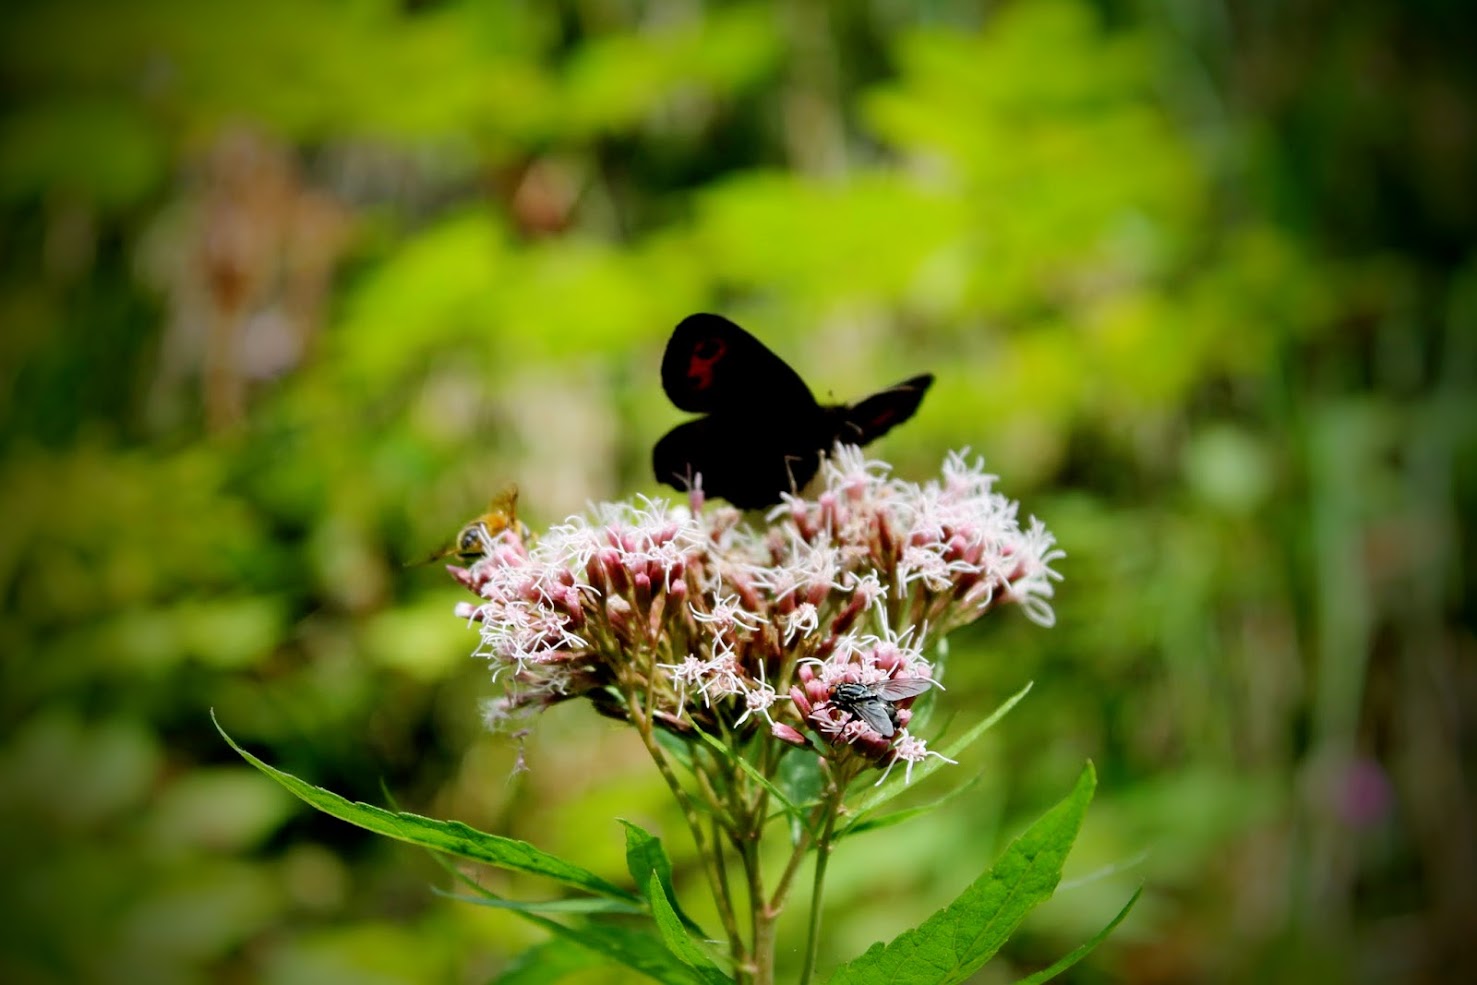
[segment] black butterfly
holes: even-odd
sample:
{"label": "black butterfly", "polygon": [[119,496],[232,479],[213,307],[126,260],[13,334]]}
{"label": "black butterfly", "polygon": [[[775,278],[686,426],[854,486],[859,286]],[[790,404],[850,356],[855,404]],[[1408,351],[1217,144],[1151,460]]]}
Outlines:
{"label": "black butterfly", "polygon": [[838,440],[859,446],[871,442],[914,414],[933,379],[932,374],[919,375],[850,405],[820,406],[795,371],[750,334],[720,315],[695,313],[679,323],[666,347],[661,369],[663,389],[677,408],[707,415],[670,430],[653,448],[653,468],[659,481],[685,491],[700,476],[705,495],[722,497],[744,509],[776,505],[784,493],[802,489],[817,472],[821,458]]}

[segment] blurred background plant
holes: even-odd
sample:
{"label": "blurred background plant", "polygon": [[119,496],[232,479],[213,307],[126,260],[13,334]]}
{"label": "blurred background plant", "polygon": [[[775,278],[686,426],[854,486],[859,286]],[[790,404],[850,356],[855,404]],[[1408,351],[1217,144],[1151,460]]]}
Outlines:
{"label": "blurred background plant", "polygon": [[[1139,881],[1148,889],[1128,923],[1068,978],[1073,981],[1454,981],[1474,960],[1473,499],[1477,499],[1477,28],[1462,3],[65,2],[18,5],[0,33],[0,979],[18,981],[486,982],[537,938],[524,924],[434,896],[431,861],[339,823],[311,816],[218,740],[206,711],[279,766],[358,799],[383,801],[538,842],[617,878],[624,868],[615,814],[678,832],[635,739],[580,707],[552,711],[528,744],[530,772],[510,777],[518,750],[482,732],[475,697],[493,689],[448,617],[459,592],[434,570],[402,567],[442,543],[507,480],[522,487],[521,514],[539,527],[589,500],[656,490],[646,462],[653,441],[680,418],[656,379],[661,347],[681,317],[722,309],[788,359],[824,397],[851,398],[913,371],[940,378],[918,418],[878,444],[901,475],[918,477],[952,447],[970,444],[1050,524],[1070,555],[1052,632],[1017,617],[954,636],[950,703],[987,708],[1035,678],[1032,700],[993,734],[967,807],[863,837],[833,864],[825,968],[949,900],[1092,756],[1102,771],[1067,882],[991,967],[985,981],[1044,964],[1094,930]],[[880,837],[893,862],[880,886],[864,838]],[[571,968],[573,981],[624,981],[606,968]]]}

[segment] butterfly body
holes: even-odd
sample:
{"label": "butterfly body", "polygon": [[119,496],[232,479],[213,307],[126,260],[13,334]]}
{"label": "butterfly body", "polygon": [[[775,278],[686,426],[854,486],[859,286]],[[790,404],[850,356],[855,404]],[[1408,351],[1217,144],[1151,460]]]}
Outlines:
{"label": "butterfly body", "polygon": [[919,375],[851,405],[820,405],[797,373],[749,333],[720,315],[695,314],[680,322],[669,341],[662,362],[663,389],[677,408],[706,415],[671,429],[653,449],[653,466],[657,480],[683,490],[700,479],[703,491],[744,509],[778,504],[783,493],[800,490],[816,474],[822,457],[838,441],[864,446],[914,414],[933,378],[930,374]]}

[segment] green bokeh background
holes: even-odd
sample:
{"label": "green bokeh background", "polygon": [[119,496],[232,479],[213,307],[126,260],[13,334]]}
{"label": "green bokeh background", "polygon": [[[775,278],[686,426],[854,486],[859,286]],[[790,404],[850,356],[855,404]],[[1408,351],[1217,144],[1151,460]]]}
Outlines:
{"label": "green bokeh background", "polygon": [[[1477,32],[1465,3],[1015,0],[1007,3],[270,1],[246,4],[72,2],[7,4],[0,46],[0,322],[0,980],[7,982],[493,982],[539,934],[511,916],[434,896],[448,880],[421,854],[311,813],[238,760],[211,728],[208,710],[267,760],[358,800],[385,801],[521,838],[623,879],[621,816],[665,835],[693,912],[710,916],[682,827],[634,737],[583,707],[555,708],[527,742],[528,773],[513,775],[517,746],[481,730],[477,700],[494,692],[451,606],[462,596],[435,567],[405,567],[443,542],[509,479],[535,529],[597,500],[653,492],[648,449],[681,416],[663,400],[656,372],[666,333],[688,312],[718,309],[755,331],[834,401],[931,369],[939,378],[917,418],[873,448],[907,478],[926,478],[949,448],[972,447],[1068,550],[1053,630],[1005,609],[953,639],[945,709],[977,716],[1032,679],[1036,689],[957,773],[984,771],[979,785],[938,814],[847,843],[832,863],[823,969],[907,928],[959,891],[1026,820],[1066,793],[1084,757],[1097,762],[1102,784],[1063,888],[977,981],[1008,982],[1075,945],[1143,882],[1140,907],[1069,982],[1440,982],[1471,974],[1477,901],[1473,760],[1477,375]],[[540,899],[549,887],[488,874],[499,891]],[[798,918],[781,941],[782,980],[797,967]],[[627,981],[618,971],[584,968],[570,982]]]}

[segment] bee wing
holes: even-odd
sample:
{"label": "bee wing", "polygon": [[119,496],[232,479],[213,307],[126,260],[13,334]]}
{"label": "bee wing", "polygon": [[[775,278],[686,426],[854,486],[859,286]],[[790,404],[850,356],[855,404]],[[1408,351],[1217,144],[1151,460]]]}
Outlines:
{"label": "bee wing", "polygon": [[510,481],[505,483],[491,499],[489,503],[488,512],[503,514],[511,520],[516,517],[516,509],[519,492],[517,484]]}
{"label": "bee wing", "polygon": [[885,701],[877,698],[870,698],[855,703],[853,709],[856,715],[861,718],[874,730],[885,738],[889,738],[895,734],[896,729],[891,719],[890,710]]}
{"label": "bee wing", "polygon": [[872,691],[881,698],[890,701],[900,700],[918,695],[932,687],[932,682],[925,679],[902,679],[884,681],[872,687]]}

